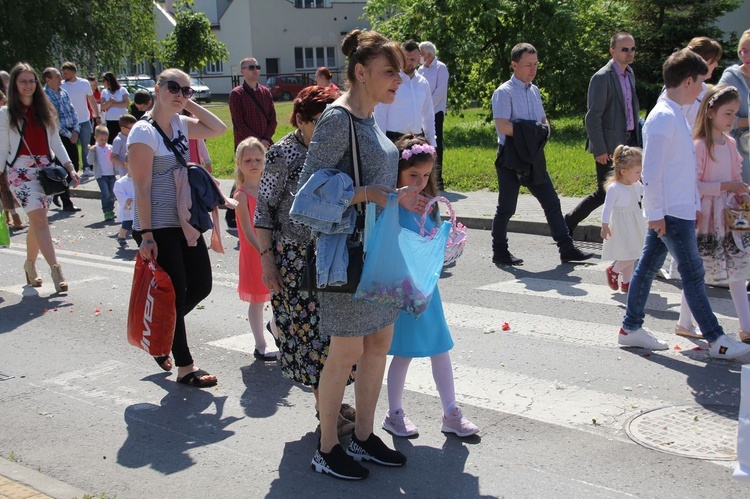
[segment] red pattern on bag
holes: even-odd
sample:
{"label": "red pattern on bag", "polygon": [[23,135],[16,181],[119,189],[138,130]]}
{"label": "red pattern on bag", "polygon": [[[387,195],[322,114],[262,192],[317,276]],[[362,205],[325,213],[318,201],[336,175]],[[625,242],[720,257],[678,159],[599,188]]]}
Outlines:
{"label": "red pattern on bag", "polygon": [[169,355],[172,347],[176,319],[175,294],[171,279],[168,274],[153,261],[146,261],[137,253],[129,306],[127,330],[128,334],[128,342],[132,345],[145,351],[155,357]]}

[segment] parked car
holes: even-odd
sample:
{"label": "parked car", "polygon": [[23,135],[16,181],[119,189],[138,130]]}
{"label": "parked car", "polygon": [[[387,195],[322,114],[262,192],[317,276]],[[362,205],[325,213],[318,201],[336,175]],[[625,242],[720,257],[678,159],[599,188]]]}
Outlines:
{"label": "parked car", "polygon": [[193,89],[194,93],[193,99],[196,101],[202,101],[206,103],[210,103],[212,99],[212,94],[209,87],[199,78],[191,78],[191,88]]}
{"label": "parked car", "polygon": [[267,79],[266,85],[270,90],[274,99],[278,100],[287,101],[293,100],[303,88],[316,84],[315,81],[303,75],[284,75],[272,76]]}
{"label": "parked car", "polygon": [[155,85],[155,81],[146,75],[139,75],[137,76],[122,76],[118,78],[120,84],[128,90],[129,96],[131,101],[133,100],[135,92],[140,89],[146,89],[151,95],[153,99],[155,95],[154,89]]}

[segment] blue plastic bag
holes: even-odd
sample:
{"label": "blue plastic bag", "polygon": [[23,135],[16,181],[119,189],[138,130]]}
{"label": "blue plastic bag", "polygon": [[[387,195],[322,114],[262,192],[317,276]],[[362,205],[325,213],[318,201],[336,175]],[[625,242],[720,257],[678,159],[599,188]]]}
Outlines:
{"label": "blue plastic bag", "polygon": [[427,309],[442,269],[445,249],[451,226],[450,222],[443,222],[437,234],[432,238],[423,237],[418,233],[400,226],[398,197],[395,193],[388,196],[387,205],[376,222],[369,240],[361,279],[354,298],[393,307],[417,317]]}

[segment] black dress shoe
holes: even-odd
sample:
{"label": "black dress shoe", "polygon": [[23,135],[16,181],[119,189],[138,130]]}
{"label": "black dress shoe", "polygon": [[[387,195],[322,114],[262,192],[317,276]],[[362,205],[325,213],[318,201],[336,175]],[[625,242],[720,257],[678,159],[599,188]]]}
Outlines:
{"label": "black dress shoe", "polygon": [[53,204],[57,207],[61,207],[60,199],[59,195],[55,195],[52,200]]}
{"label": "black dress shoe", "polygon": [[564,263],[573,262],[577,262],[587,260],[593,257],[595,253],[585,252],[581,251],[579,248],[575,247],[574,248],[561,252],[560,255],[561,261]]}
{"label": "black dress shoe", "polygon": [[255,359],[265,361],[276,361],[277,357],[275,353],[267,353],[263,354],[258,351],[257,347],[254,351],[253,355],[254,355]]}
{"label": "black dress shoe", "polygon": [[81,208],[71,204],[72,205],[69,205],[63,206],[62,211],[69,212],[76,212],[81,211]]}
{"label": "black dress shoe", "polygon": [[509,252],[505,252],[505,253],[493,256],[492,262],[496,264],[507,265],[511,266],[514,265],[519,265],[523,264],[524,260],[520,258],[515,257]]}

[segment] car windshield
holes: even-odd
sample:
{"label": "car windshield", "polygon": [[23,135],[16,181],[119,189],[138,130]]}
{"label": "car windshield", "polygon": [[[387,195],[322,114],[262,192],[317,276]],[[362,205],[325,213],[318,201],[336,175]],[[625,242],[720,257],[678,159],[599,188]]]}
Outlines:
{"label": "car windshield", "polygon": [[195,78],[191,78],[191,85],[196,86],[205,86],[205,85],[201,79]]}
{"label": "car windshield", "polygon": [[152,79],[142,79],[137,82],[140,86],[147,87],[154,87],[156,82]]}

